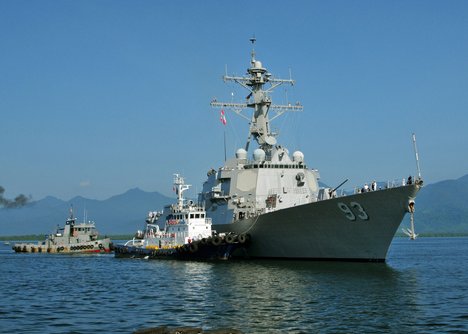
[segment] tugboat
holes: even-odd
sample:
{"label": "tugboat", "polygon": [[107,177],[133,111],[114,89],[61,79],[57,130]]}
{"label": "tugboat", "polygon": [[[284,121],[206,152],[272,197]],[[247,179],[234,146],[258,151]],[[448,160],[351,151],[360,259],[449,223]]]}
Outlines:
{"label": "tugboat", "polygon": [[[219,233],[250,234],[253,240],[248,250],[248,255],[253,258],[277,258],[384,262],[391,242],[404,216],[408,213],[413,213],[416,195],[424,183],[418,170],[417,178],[405,183],[380,182],[381,187],[377,187],[377,182],[372,182],[373,187],[358,188],[354,191],[338,193],[337,189],[347,181],[335,188],[321,187],[318,182],[320,175],[317,169],[308,167],[303,153],[297,150],[290,154],[289,150],[278,142],[276,132],[271,130],[271,121],[289,111],[303,111],[301,103],[274,105],[270,95],[277,86],[284,84],[294,85],[293,79],[280,79],[273,76],[256,57],[256,53],[252,47],[250,65],[245,76],[224,76],[223,80],[237,83],[248,91],[246,99],[237,103],[212,100],[211,106],[221,110],[221,121],[226,124],[225,111],[231,111],[249,121],[249,133],[245,147],[239,148],[233,157],[217,170],[209,170],[199,199],[213,222],[213,228]],[[252,148],[251,139],[255,140],[258,145]],[[318,144],[326,138],[315,138]],[[255,37],[250,41],[255,44]]]}
{"label": "tugboat", "polygon": [[123,245],[116,245],[114,249],[115,257],[120,258],[170,259],[195,260],[228,260],[234,251],[245,249],[250,239],[248,234],[223,233],[218,234],[212,230],[212,220],[208,218],[204,208],[190,200],[186,200],[183,196],[183,192],[190,188],[190,185],[186,184],[183,177],[178,174],[174,174],[174,186],[177,196],[177,203],[165,206],[162,212],[149,212],[144,231],[138,230],[134,237]]}
{"label": "tugboat", "polygon": [[99,238],[99,233],[96,228],[94,222],[82,223],[77,224],[76,219],[73,214],[73,209],[70,207],[70,216],[66,221],[64,227],[58,227],[55,233],[49,234],[46,239],[47,240],[37,243],[17,243],[11,248],[18,253],[102,253],[107,253],[112,251],[113,246],[110,238]]}

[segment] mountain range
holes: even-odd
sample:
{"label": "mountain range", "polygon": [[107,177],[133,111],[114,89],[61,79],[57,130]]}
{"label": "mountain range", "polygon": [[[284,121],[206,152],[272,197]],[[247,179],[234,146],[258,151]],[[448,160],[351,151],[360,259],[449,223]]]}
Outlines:
{"label": "mountain range", "polygon": [[432,184],[425,185],[421,190],[415,201],[415,216],[416,232],[423,233],[452,233],[456,234],[459,233],[468,234],[468,175],[455,180],[447,180]]}
{"label": "mountain range", "polygon": [[97,228],[101,234],[131,234],[143,227],[146,216],[149,211],[161,210],[163,206],[174,202],[173,198],[166,197],[157,192],[146,192],[138,188],[134,188],[122,194],[111,197],[105,200],[95,200],[78,196],[66,201],[50,196],[28,204],[20,208],[6,208],[0,209],[0,236],[17,235],[46,234],[53,232],[57,225],[63,226],[70,213],[70,208],[72,208],[78,223],[84,221],[86,215],[86,220],[95,221]]}
{"label": "mountain range", "polygon": [[[51,233],[57,225],[63,225],[69,214],[70,207],[72,207],[78,222],[83,221],[86,212],[87,220],[93,220],[101,234],[113,235],[120,234],[132,234],[137,230],[143,228],[146,215],[149,211],[161,210],[164,205],[173,203],[175,199],[163,195],[157,192],[147,192],[136,188],[104,200],[96,200],[84,198],[78,196],[66,201],[50,196],[18,208],[0,208],[0,236],[43,234]],[[444,233],[468,233],[468,174],[458,179],[442,181],[437,183],[425,185],[421,190],[416,200],[415,224],[417,233],[435,234]],[[409,226],[409,219],[408,214],[401,226]]]}

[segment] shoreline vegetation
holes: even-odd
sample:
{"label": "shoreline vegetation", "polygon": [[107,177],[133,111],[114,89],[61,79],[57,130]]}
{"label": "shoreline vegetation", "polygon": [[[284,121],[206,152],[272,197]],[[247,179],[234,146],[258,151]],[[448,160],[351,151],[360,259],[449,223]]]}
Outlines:
{"label": "shoreline vegetation", "polygon": [[[40,235],[35,234],[31,235],[22,235],[4,236],[0,236],[0,241],[42,241],[46,239],[46,235],[38,234]],[[422,233],[417,236],[420,237],[464,237],[468,236],[468,233]],[[134,234],[124,234],[120,235],[114,235],[104,236],[112,239],[110,240],[129,240],[133,238]],[[402,233],[397,233],[394,238],[409,238]]]}

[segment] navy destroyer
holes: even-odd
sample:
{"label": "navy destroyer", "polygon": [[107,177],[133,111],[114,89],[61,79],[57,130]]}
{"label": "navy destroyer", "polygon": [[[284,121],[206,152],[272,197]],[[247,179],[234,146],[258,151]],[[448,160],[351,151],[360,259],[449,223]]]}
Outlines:
{"label": "navy destroyer", "polygon": [[[377,184],[373,182],[371,186],[348,193],[338,194],[337,189],[319,187],[319,170],[308,168],[303,153],[299,151],[289,152],[287,148],[277,142],[277,135],[270,128],[270,122],[288,111],[303,111],[301,104],[274,105],[270,96],[275,88],[283,84],[294,84],[294,80],[274,78],[256,57],[256,53],[252,47],[250,66],[245,76],[224,76],[224,80],[237,83],[248,91],[247,99],[242,103],[212,101],[211,106],[222,111],[221,121],[225,122],[224,110],[232,111],[236,114],[247,119],[249,123],[249,134],[245,147],[237,150],[234,157],[217,170],[209,170],[199,199],[213,223],[213,229],[221,233],[249,234],[253,240],[247,251],[250,257],[364,261],[385,261],[390,244],[406,213],[413,214],[415,197],[423,183],[420,173],[408,182]],[[248,158],[251,139],[255,140],[258,145]]]}

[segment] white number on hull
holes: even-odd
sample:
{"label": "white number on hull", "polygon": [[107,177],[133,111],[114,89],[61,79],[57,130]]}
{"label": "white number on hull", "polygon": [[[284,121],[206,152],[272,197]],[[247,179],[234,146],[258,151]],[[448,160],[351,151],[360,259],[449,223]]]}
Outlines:
{"label": "white number on hull", "polygon": [[349,202],[349,206],[342,202],[337,203],[339,209],[345,214],[345,217],[351,221],[355,221],[356,219],[356,214],[359,219],[364,220],[368,220],[369,218],[368,214],[366,212],[362,206],[357,202]]}
{"label": "white number on hull", "polygon": [[337,204],[340,210],[344,213],[346,218],[352,221],[356,220],[356,216],[354,214],[348,206],[342,202],[340,202]]}

